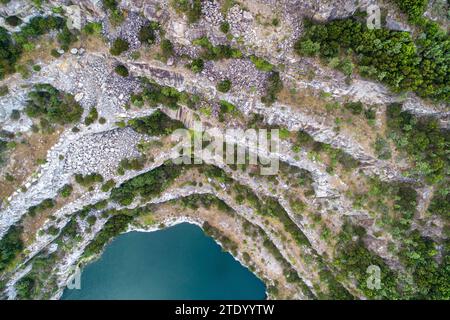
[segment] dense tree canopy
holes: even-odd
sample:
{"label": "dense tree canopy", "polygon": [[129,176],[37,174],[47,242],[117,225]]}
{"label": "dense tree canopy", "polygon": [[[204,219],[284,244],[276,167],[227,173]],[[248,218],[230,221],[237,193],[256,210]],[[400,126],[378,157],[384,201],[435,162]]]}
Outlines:
{"label": "dense tree canopy", "polygon": [[182,169],[181,166],[176,165],[171,162],[169,162],[153,170],[140,175],[129,180],[123,183],[119,186],[111,190],[111,199],[123,205],[127,205],[131,204],[135,197],[139,195],[146,198],[157,195],[167,186],[180,174]]}
{"label": "dense tree canopy", "polygon": [[148,116],[134,119],[130,120],[128,124],[137,132],[154,136],[166,135],[172,133],[174,130],[185,127],[180,121],[174,120],[169,117],[164,113],[158,110]]}
{"label": "dense tree canopy", "polygon": [[3,237],[0,241],[0,271],[3,271],[14,259],[23,249],[24,247],[23,241],[21,240],[22,228],[15,226],[11,226]]}
{"label": "dense tree canopy", "polygon": [[111,47],[110,50],[111,55],[117,56],[126,51],[129,49],[129,42],[121,38],[116,38],[113,42]]}
{"label": "dense tree canopy", "polygon": [[417,22],[422,16],[427,6],[428,2],[428,0],[394,0],[394,1],[400,9],[401,10],[407,14],[409,18],[412,22]]}
{"label": "dense tree canopy", "polygon": [[27,48],[32,48],[31,43],[39,37],[47,33],[52,30],[60,30],[57,39],[62,47],[67,50],[69,45],[78,38],[67,29],[64,18],[56,16],[35,16],[26,24],[22,26],[21,30],[11,34],[4,28],[0,26],[0,79],[2,79],[8,74],[14,73],[16,70],[15,66],[26,47]]}
{"label": "dense tree canopy", "polygon": [[188,19],[188,23],[193,23],[197,22],[200,18],[202,13],[202,5],[201,0],[171,0],[171,3],[173,7],[174,7],[176,11],[184,13]]}
{"label": "dense tree canopy", "polygon": [[233,48],[230,46],[221,44],[214,46],[207,37],[201,37],[194,40],[192,44],[199,46],[203,48],[203,50],[200,57],[205,60],[217,60],[235,58],[242,58],[242,53],[239,49]]}
{"label": "dense tree canopy", "polygon": [[323,24],[306,23],[306,33],[296,44],[296,49],[299,54],[306,55],[313,55],[320,54],[321,57],[330,59],[339,55],[345,48],[347,53],[352,53],[359,66],[359,72],[363,75],[374,78],[387,84],[395,91],[415,91],[418,95],[445,101],[450,101],[450,92],[449,88],[450,78],[449,68],[450,56],[450,42],[447,35],[439,29],[438,25],[432,22],[426,22],[420,37],[415,42],[409,33],[384,29],[377,29],[369,30],[364,23],[359,22],[354,19],[336,20]]}
{"label": "dense tree canopy", "polygon": [[435,183],[443,180],[449,167],[448,156],[450,149],[450,132],[440,128],[438,121],[436,119],[423,117],[419,119],[410,113],[402,110],[402,105],[395,103],[388,106],[387,111],[388,126],[391,131],[390,135],[396,143],[398,148],[407,152],[415,163],[415,168],[412,173],[425,177],[428,183]]}
{"label": "dense tree canopy", "polygon": [[25,108],[25,111],[28,116],[33,118],[42,117],[53,123],[64,124],[71,123],[79,121],[83,112],[83,108],[77,103],[72,95],[61,92],[49,84],[37,84],[33,86],[33,90],[29,94],[27,104]]}
{"label": "dense tree canopy", "polygon": [[2,27],[0,27],[0,79],[3,79],[6,75],[14,72],[14,67],[21,53],[21,47],[15,44],[12,39],[8,31]]}

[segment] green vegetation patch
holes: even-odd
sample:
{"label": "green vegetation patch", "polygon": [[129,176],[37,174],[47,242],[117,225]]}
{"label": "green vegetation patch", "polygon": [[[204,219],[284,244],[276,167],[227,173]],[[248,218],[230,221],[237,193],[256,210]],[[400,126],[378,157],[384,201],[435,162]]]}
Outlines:
{"label": "green vegetation patch", "polygon": [[82,186],[86,188],[86,187],[90,187],[94,184],[98,183],[102,183],[104,180],[102,175],[98,173],[97,173],[86,174],[88,175],[76,174],[75,177],[75,181]]}
{"label": "green vegetation patch", "polygon": [[315,24],[309,21],[306,24],[306,34],[294,45],[299,54],[313,56],[318,54],[323,58],[330,59],[343,54],[345,49],[347,54],[357,62],[360,74],[380,81],[388,85],[395,91],[412,91],[423,97],[427,97],[448,102],[450,98],[449,82],[450,84],[449,59],[450,42],[446,33],[442,31],[436,23],[430,22],[424,23],[422,35],[414,40],[408,32],[395,31],[386,29],[368,29],[365,23],[357,21],[353,17],[348,19],[336,20],[322,24]]}
{"label": "green vegetation patch", "polygon": [[138,34],[138,38],[141,43],[150,45],[155,43],[157,32],[161,30],[161,27],[157,21],[150,21],[149,23],[141,27]]}
{"label": "green vegetation patch", "polygon": [[236,59],[242,58],[242,53],[239,49],[233,48],[228,45],[220,45],[214,46],[207,37],[201,37],[194,40],[193,43],[194,45],[199,46],[203,48],[203,50],[200,57],[205,60],[218,60],[235,58]]}
{"label": "green vegetation patch", "polygon": [[111,55],[116,56],[117,56],[126,51],[129,49],[129,42],[121,38],[116,38],[113,42],[111,47],[110,50]]}
{"label": "green vegetation patch", "polygon": [[73,190],[73,186],[70,184],[65,184],[59,191],[59,193],[62,197],[66,198],[70,196]]}
{"label": "green vegetation patch", "polygon": [[[3,79],[7,75],[16,72],[18,67],[16,64],[24,51],[31,50],[34,48],[33,42],[41,36],[53,30],[61,30],[57,37],[58,42],[64,50],[67,50],[72,42],[76,41],[77,37],[68,30],[64,18],[55,16],[37,16],[30,19],[30,20],[27,24],[23,25],[20,31],[11,34],[4,28],[0,26],[0,79]],[[14,23],[19,21],[13,18],[10,18],[15,21],[9,21]]]}
{"label": "green vegetation patch", "polygon": [[261,70],[259,71],[269,72],[273,70],[274,68],[274,66],[266,60],[262,58],[252,55],[250,58],[251,62],[255,65],[256,69]]}
{"label": "green vegetation patch", "polygon": [[168,135],[177,129],[184,128],[184,126],[179,120],[174,120],[169,117],[163,112],[157,109],[155,112],[148,116],[139,118],[132,119],[128,123],[136,132],[153,136],[157,136]]}
{"label": "green vegetation patch", "polygon": [[226,79],[219,82],[216,87],[218,91],[225,93],[229,91],[231,88],[232,83],[231,82],[229,79]]}
{"label": "green vegetation patch", "polygon": [[38,204],[30,207],[29,208],[27,213],[32,217],[36,216],[36,214],[39,214],[48,209],[49,209],[53,208],[56,204],[56,201],[50,198],[44,200]]}
{"label": "green vegetation patch", "polygon": [[200,0],[171,0],[170,5],[179,13],[183,13],[185,14],[187,18],[189,23],[193,23],[197,22],[200,18],[202,13],[202,1]]}
{"label": "green vegetation patch", "polygon": [[88,126],[97,121],[98,117],[98,112],[96,108],[97,107],[91,107],[91,108],[88,114],[84,120],[85,125]]}
{"label": "green vegetation patch", "polygon": [[3,272],[22,251],[24,249],[24,245],[21,236],[23,230],[22,227],[12,225],[0,241],[0,272]]}
{"label": "green vegetation patch", "polygon": [[71,94],[61,92],[49,84],[34,84],[32,91],[28,94],[28,98],[26,106],[24,110],[27,115],[32,118],[43,118],[52,123],[56,123],[62,125],[79,121],[83,112],[83,108],[77,103]]}
{"label": "green vegetation patch", "polygon": [[402,105],[395,103],[388,106],[387,111],[387,124],[390,131],[389,135],[395,143],[398,149],[406,152],[414,163],[416,167],[409,173],[414,176],[425,177],[426,182],[432,184],[442,181],[447,175],[449,168],[448,156],[450,152],[450,131],[441,128],[437,120],[432,118],[423,117],[419,118],[406,111],[402,111]]}
{"label": "green vegetation patch", "polygon": [[105,224],[100,232],[96,236],[94,240],[88,244],[88,245],[85,249],[84,256],[87,257],[100,253],[104,246],[113,238],[126,230],[127,227],[133,218],[134,217],[129,215],[123,214],[118,214],[112,216]]}
{"label": "green vegetation patch", "polygon": [[[362,239],[365,235],[364,228],[355,226],[348,223],[345,223],[339,236],[339,240],[336,249],[336,256],[333,263],[337,268],[343,272],[346,278],[354,278],[357,282],[357,287],[363,292],[366,297],[373,299],[399,299],[401,296],[398,291],[397,278],[396,274],[391,270],[381,258],[366,248]],[[381,269],[380,277],[381,275],[380,289],[372,289],[367,287],[367,278],[371,275],[367,272],[367,268],[372,265],[377,266]],[[358,240],[353,240],[353,236],[357,236]]]}
{"label": "green vegetation patch", "polygon": [[122,64],[118,65],[117,65],[114,70],[117,74],[123,77],[128,77],[129,73],[128,69]]}
{"label": "green vegetation patch", "polygon": [[271,72],[267,80],[267,84],[266,91],[265,95],[261,97],[261,102],[265,103],[266,105],[270,105],[276,101],[278,93],[283,89],[283,83],[280,77],[279,72]]}
{"label": "green vegetation patch", "polygon": [[174,164],[170,161],[157,168],[133,178],[112,189],[111,194],[111,199],[116,202],[120,203],[122,205],[128,205],[132,203],[135,197],[139,195],[145,199],[158,195],[177,177],[179,176],[182,171],[182,167]]}

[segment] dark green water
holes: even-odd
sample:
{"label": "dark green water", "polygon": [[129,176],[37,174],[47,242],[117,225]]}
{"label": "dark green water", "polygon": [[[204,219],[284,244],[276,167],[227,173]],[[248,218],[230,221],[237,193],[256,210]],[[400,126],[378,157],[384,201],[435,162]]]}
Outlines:
{"label": "dark green water", "polygon": [[200,227],[192,224],[183,223],[160,231],[148,233],[144,232],[132,232],[121,235],[108,245],[100,258],[83,269],[81,277],[81,290],[65,289],[62,299],[72,300],[91,299],[265,299],[265,287],[261,280],[238,262],[228,253],[223,252],[218,244],[211,238],[205,235]]}

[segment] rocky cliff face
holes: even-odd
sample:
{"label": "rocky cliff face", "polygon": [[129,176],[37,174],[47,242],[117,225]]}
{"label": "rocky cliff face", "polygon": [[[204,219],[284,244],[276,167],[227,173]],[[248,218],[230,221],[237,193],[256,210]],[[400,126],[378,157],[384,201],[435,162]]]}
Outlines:
{"label": "rocky cliff face", "polygon": [[[323,22],[348,17],[376,2],[370,1],[201,1],[201,13],[196,16],[191,7],[177,6],[177,1],[118,0],[116,8],[105,8],[100,1],[88,0],[70,1],[48,1],[37,7],[26,2],[13,0],[0,8],[1,24],[11,33],[17,32],[35,16],[71,16],[79,10],[83,29],[69,31],[78,37],[67,49],[59,46],[54,32],[30,39],[31,44],[16,64],[32,71],[6,75],[1,82],[9,89],[0,99],[1,140],[8,144],[1,172],[0,236],[3,240],[0,267],[1,290],[4,298],[32,299],[59,298],[76,265],[85,265],[99,254],[104,245],[99,239],[107,224],[117,223],[117,216],[127,216],[127,224],[116,228],[121,232],[132,229],[153,230],[162,223],[168,224],[187,220],[214,226],[223,237],[218,241],[244,264],[251,266],[272,290],[269,298],[311,299],[316,298],[392,298],[364,287],[365,271],[345,264],[352,249],[368,262],[380,264],[385,281],[390,281],[391,274],[410,279],[412,272],[403,256],[409,242],[399,234],[400,224],[408,224],[406,234],[417,231],[436,245],[435,263],[445,261],[447,219],[428,209],[442,184],[429,184],[421,176],[410,174],[418,167],[393,141],[387,130],[386,107],[400,101],[404,110],[416,117],[432,117],[446,133],[450,113],[447,105],[422,99],[411,93],[395,94],[380,83],[360,77],[356,72],[349,77],[319,59],[302,57],[295,53],[294,44],[303,33],[305,18]],[[226,164],[220,159],[203,159],[202,164],[183,164],[156,179],[148,176],[166,169],[176,147],[165,124],[170,121],[177,121],[192,130],[196,122],[224,133],[230,128],[281,128],[280,149],[268,155],[281,163],[276,175],[260,176],[254,166]],[[40,83],[45,83],[70,96],[84,110],[80,120],[70,124],[49,123],[51,130],[29,112],[30,92]],[[387,3],[386,28],[407,30],[413,29],[393,5]],[[278,76],[283,88],[277,91],[276,101],[268,103],[262,98],[272,89],[274,78]],[[19,249],[10,254],[7,239],[15,237],[14,228],[19,228]],[[16,167],[24,159],[33,159],[26,172],[14,179]],[[112,52],[118,38],[128,43],[119,55]],[[56,142],[46,149],[38,142],[52,134]],[[12,27],[5,18],[16,15],[24,24]],[[414,208],[407,214],[400,205],[404,196]],[[348,103],[362,105],[359,114],[346,110]],[[226,79],[231,85],[230,90],[221,90],[218,84]],[[224,204],[229,210],[210,205],[211,199]],[[169,120],[151,120],[162,111]],[[232,143],[247,148],[245,140],[234,139]],[[87,183],[85,179],[96,174],[102,178]],[[192,66],[200,57],[202,66],[199,71]],[[389,149],[389,157],[379,156],[382,148]],[[414,279],[408,282],[412,291],[418,290]],[[146,37],[143,31],[150,24],[153,28]],[[118,72],[117,65],[128,70],[125,75]],[[52,206],[41,205],[50,199],[54,201]],[[71,185],[68,196],[61,190]],[[124,201],[122,192],[133,198]],[[363,114],[374,113],[368,121]],[[219,50],[234,50],[232,55]]]}

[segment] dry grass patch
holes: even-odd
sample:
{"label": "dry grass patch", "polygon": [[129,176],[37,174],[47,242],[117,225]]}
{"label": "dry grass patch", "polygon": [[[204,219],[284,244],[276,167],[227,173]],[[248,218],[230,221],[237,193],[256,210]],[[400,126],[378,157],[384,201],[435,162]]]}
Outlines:
{"label": "dry grass patch", "polygon": [[16,190],[20,187],[23,183],[39,166],[38,161],[40,159],[46,159],[48,150],[58,141],[59,137],[63,130],[62,128],[58,128],[52,134],[31,133],[30,135],[23,137],[23,143],[21,142],[17,143],[15,149],[11,151],[8,162],[4,169],[1,171],[8,172],[15,177],[13,181],[7,181],[2,174],[0,181],[0,199],[6,199]]}

